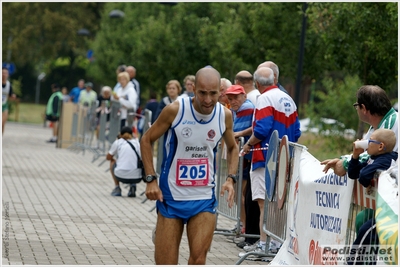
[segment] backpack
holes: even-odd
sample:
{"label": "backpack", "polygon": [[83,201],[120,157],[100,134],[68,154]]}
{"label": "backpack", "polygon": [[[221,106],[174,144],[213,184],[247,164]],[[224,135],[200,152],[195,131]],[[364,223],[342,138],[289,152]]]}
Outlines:
{"label": "backpack", "polygon": [[137,156],[137,168],[142,170],[141,172],[142,176],[142,180],[145,176],[145,171],[142,159],[141,158],[135,148],[129,141],[125,140],[131,147],[134,151]]}

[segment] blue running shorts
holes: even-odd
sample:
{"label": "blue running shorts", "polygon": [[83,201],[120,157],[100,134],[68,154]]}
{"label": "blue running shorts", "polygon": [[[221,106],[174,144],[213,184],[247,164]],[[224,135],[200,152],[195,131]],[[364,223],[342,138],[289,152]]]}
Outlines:
{"label": "blue running shorts", "polygon": [[170,200],[163,200],[163,202],[158,200],[156,204],[157,212],[160,212],[164,217],[169,218],[178,219],[182,219],[185,225],[189,219],[202,212],[209,212],[213,214],[216,214],[217,201],[214,197],[213,199],[205,200],[180,201]]}

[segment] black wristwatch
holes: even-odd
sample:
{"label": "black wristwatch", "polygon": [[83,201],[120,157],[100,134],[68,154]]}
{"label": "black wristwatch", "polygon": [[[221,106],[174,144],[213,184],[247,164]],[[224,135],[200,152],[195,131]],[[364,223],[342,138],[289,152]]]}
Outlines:
{"label": "black wristwatch", "polygon": [[145,183],[149,183],[157,179],[157,176],[155,175],[147,175],[147,176],[143,178],[143,180]]}
{"label": "black wristwatch", "polygon": [[227,178],[231,178],[235,184],[237,181],[237,175],[231,174],[230,173],[227,177]]}

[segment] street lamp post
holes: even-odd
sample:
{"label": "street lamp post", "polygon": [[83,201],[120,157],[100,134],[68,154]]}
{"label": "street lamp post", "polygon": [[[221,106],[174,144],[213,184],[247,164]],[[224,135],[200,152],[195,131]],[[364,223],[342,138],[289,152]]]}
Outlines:
{"label": "street lamp post", "polygon": [[36,88],[35,103],[38,104],[39,104],[40,90],[40,83],[42,80],[46,75],[46,74],[42,72],[42,73],[38,75],[37,79]]}
{"label": "street lamp post", "polygon": [[304,48],[306,30],[307,18],[305,13],[307,8],[307,3],[303,3],[303,14],[301,34],[300,45],[299,51],[298,68],[296,83],[295,103],[296,103],[298,111],[299,111],[300,103],[300,93],[302,77],[303,66]]}

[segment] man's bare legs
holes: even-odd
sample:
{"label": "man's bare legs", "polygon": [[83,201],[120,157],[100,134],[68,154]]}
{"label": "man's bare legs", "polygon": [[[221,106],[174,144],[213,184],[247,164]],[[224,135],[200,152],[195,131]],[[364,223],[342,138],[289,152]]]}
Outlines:
{"label": "man's bare legs", "polygon": [[58,134],[58,121],[54,121],[56,122],[53,122],[53,138],[54,136],[57,140]]}
{"label": "man's bare legs", "polygon": [[5,125],[8,118],[8,110],[6,110],[2,112],[2,134],[4,134]]}
{"label": "man's bare legs", "polygon": [[264,200],[262,199],[257,199],[258,205],[259,205],[260,213],[260,241],[262,242],[266,242],[266,235],[264,231],[263,230],[264,211]]}
{"label": "man's bare legs", "polygon": [[[155,260],[157,265],[174,265],[178,264],[179,256],[179,248],[182,236],[184,225],[182,220],[178,219],[172,219],[163,217],[160,213],[158,213],[155,243]],[[202,212],[190,219],[187,224],[187,231],[190,253],[188,264],[191,265],[198,264],[205,265],[207,253],[211,245],[216,221],[216,215],[208,212]]]}
{"label": "man's bare legs", "polygon": [[114,181],[115,186],[119,186],[119,182],[116,178],[114,172],[114,166],[116,162],[115,160],[111,160],[110,163],[110,170],[112,177]]}
{"label": "man's bare legs", "polygon": [[206,265],[206,260],[207,254],[211,245],[215,228],[216,220],[216,215],[208,212],[202,212],[193,217],[188,221],[187,226],[187,233],[190,251],[190,255],[188,263],[190,265]]}
{"label": "man's bare legs", "polygon": [[159,211],[157,218],[156,232],[155,239],[155,263],[158,265],[177,265],[179,257],[179,246],[181,241],[183,230],[184,225],[182,219],[175,219],[165,218]]}
{"label": "man's bare legs", "polygon": [[240,220],[242,223],[243,229],[247,228],[246,227],[246,217],[245,202],[246,188],[247,184],[247,180],[242,180],[242,192],[241,205]]}

